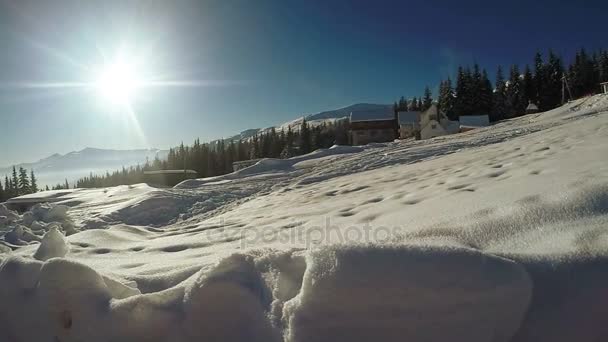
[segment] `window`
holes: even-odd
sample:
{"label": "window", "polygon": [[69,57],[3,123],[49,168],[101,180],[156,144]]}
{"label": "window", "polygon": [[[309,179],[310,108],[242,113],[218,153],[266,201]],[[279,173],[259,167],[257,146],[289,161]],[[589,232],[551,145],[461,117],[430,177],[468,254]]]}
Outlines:
{"label": "window", "polygon": [[431,124],[431,128],[434,129],[438,128],[437,127],[437,125],[435,124]]}

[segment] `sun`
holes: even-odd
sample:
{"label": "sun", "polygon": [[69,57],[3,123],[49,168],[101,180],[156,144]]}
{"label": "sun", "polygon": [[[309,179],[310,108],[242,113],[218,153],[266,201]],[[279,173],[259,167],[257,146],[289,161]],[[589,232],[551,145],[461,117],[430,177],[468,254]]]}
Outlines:
{"label": "sun", "polygon": [[98,73],[95,83],[95,87],[97,91],[104,99],[113,103],[127,103],[132,100],[136,93],[138,87],[140,86],[141,82],[138,77],[135,67],[122,61],[118,61],[111,64],[104,66]]}

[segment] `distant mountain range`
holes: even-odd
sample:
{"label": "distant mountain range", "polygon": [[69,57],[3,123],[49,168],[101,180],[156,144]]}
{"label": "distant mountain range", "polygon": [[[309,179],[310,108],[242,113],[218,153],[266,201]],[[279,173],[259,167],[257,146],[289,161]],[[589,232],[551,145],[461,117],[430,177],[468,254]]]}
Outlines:
{"label": "distant mountain range", "polygon": [[[77,179],[86,176],[91,173],[98,174],[109,172],[125,167],[133,166],[138,164],[142,165],[148,160],[152,161],[156,158],[165,159],[169,150],[149,149],[127,150],[116,150],[89,148],[85,149],[68,153],[64,155],[56,154],[32,163],[23,163],[14,166],[34,170],[38,179],[38,184],[42,186],[63,183],[66,179],[71,183]],[[313,126],[325,122],[346,119],[352,111],[374,111],[386,109],[390,109],[391,105],[360,103],[342,108],[303,116],[274,127],[278,131],[289,128],[298,131],[304,117]],[[263,128],[246,129],[238,134],[224,139],[231,140],[248,139],[259,133],[269,131],[273,127]],[[10,174],[13,166],[0,166],[0,178]]]}
{"label": "distant mountain range", "polygon": [[[92,172],[98,174],[116,170],[121,168],[139,164],[143,164],[148,160],[152,161],[157,157],[161,159],[165,159],[169,150],[148,149],[128,150],[115,150],[91,148],[85,148],[85,149],[68,153],[64,155],[58,154],[54,154],[48,157],[32,163],[24,163],[15,165],[16,168],[22,167],[29,170],[33,169],[38,179],[38,184],[42,186],[47,185],[51,186],[57,183],[63,183],[66,179],[71,182],[81,177],[88,175]],[[12,166],[4,166],[0,168],[0,176],[9,175],[12,171]]]}

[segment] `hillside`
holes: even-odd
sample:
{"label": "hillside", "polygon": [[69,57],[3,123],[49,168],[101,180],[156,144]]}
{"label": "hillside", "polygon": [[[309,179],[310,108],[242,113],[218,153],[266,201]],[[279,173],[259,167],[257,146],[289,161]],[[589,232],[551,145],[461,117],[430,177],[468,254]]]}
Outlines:
{"label": "hillside", "polygon": [[598,95],[573,102],[551,111],[507,120],[487,128],[423,141],[405,141],[356,147],[338,146],[285,160],[265,159],[248,168],[220,177],[185,181],[172,189],[154,189],[143,184],[91,190],[83,189],[35,194],[18,200],[47,196],[57,202],[22,215],[0,210],[0,230],[4,230],[0,269],[0,327],[9,340],[110,341],[414,341],[600,341],[608,339],[606,290],[608,273],[608,96]]}

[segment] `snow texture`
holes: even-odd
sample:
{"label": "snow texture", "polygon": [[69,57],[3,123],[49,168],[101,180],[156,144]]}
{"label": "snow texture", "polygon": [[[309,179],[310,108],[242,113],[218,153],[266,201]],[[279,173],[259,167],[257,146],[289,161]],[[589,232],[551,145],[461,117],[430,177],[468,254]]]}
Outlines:
{"label": "snow texture", "polygon": [[21,216],[0,205],[0,330],[3,341],[441,341],[603,341],[608,339],[608,231],[608,96],[600,95],[578,100],[554,110],[513,119],[468,132],[421,141],[412,140],[355,147],[338,146],[285,160],[264,159],[249,167],[224,176],[185,181],[172,189],[158,189],[142,184],[101,189],[79,189],[35,194],[55,202],[36,206]]}

